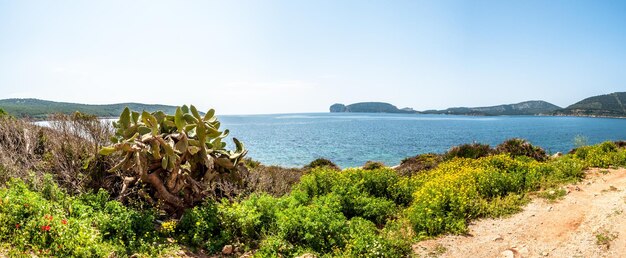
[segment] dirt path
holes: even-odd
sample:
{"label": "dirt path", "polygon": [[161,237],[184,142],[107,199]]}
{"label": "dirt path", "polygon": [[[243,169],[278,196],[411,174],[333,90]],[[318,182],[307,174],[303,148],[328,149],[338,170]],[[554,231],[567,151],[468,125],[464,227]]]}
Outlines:
{"label": "dirt path", "polygon": [[613,170],[593,169],[587,173],[587,178],[578,184],[566,186],[569,193],[563,199],[552,203],[537,197],[525,207],[523,212],[501,219],[486,219],[474,222],[469,227],[469,236],[458,236],[448,235],[435,239],[420,242],[413,246],[414,251],[421,257],[546,257],[626,257],[626,169]]}

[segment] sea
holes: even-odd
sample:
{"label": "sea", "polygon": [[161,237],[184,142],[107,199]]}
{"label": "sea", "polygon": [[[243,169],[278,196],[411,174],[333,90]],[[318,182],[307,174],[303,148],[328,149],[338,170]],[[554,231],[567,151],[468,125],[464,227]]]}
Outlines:
{"label": "sea", "polygon": [[402,159],[424,153],[442,153],[456,145],[476,142],[495,146],[509,138],[522,138],[544,148],[548,153],[567,152],[574,148],[576,138],[590,144],[616,140],[626,140],[626,119],[608,118],[541,116],[472,116],[374,113],[308,113],[304,114],[242,115],[229,115],[219,116],[222,127],[230,129],[230,136],[242,140],[249,151],[248,156],[267,165],[276,165],[288,167],[299,167],[307,164],[317,158],[326,158],[343,168],[361,166],[367,161],[379,161],[390,166],[398,165]]}
{"label": "sea", "polygon": [[[505,140],[512,138],[522,138],[542,147],[550,154],[559,152],[566,153],[575,147],[575,139],[582,140],[588,144],[595,144],[605,141],[626,140],[626,119],[618,118],[567,117],[557,116],[473,116],[377,113],[304,113],[299,114],[242,115],[220,115],[221,129],[229,129],[230,133],[229,138],[235,137],[241,141],[249,151],[247,156],[266,165],[276,165],[286,167],[302,167],[317,158],[326,158],[343,168],[362,166],[366,161],[379,161],[389,166],[398,165],[404,158],[426,153],[443,153],[454,146],[466,143],[477,143],[488,144],[494,147]],[[227,139],[228,148],[234,147],[231,139]],[[36,123],[46,126],[48,121]],[[114,119],[103,119],[108,122]]]}

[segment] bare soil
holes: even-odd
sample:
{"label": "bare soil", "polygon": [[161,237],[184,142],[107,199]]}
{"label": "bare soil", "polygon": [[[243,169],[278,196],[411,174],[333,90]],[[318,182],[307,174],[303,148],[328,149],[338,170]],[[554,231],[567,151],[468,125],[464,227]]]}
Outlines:
{"label": "bare soil", "polygon": [[421,257],[588,257],[626,257],[626,169],[592,169],[586,172],[586,179],[576,184],[564,186],[568,193],[563,199],[553,202],[537,197],[525,207],[523,211],[506,218],[477,220],[470,224],[468,235],[448,235],[433,239],[419,242],[413,246],[414,252]]}

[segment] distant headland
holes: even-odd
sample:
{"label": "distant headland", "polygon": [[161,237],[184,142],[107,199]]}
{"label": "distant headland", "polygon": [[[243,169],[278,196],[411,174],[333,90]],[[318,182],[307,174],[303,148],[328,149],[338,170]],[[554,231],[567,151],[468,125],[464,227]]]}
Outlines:
{"label": "distant headland", "polygon": [[348,105],[339,104],[335,104],[330,107],[330,112],[336,113],[341,112],[350,112],[373,113],[417,113],[413,109],[409,108],[398,109],[397,107],[388,103],[378,102],[362,102],[360,103],[356,103]]}
{"label": "distant headland", "polygon": [[617,117],[626,117],[626,92],[617,92],[609,94],[590,97],[564,108],[558,106],[548,102],[540,100],[527,101],[518,103],[484,107],[455,107],[442,110],[436,110],[416,111],[411,108],[405,108],[399,109],[395,106],[391,104],[382,102],[362,102],[348,105],[340,104],[334,104],[330,106],[330,112],[356,112],[379,113],[399,113],[432,114],[464,115],[483,116],[514,115],[544,115],[567,116]]}

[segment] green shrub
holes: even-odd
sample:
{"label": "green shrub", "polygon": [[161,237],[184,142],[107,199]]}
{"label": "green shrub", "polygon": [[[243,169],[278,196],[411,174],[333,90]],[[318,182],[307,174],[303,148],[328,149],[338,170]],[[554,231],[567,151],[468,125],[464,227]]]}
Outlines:
{"label": "green shrub", "polygon": [[369,170],[380,169],[385,167],[384,163],[375,161],[368,161],[364,164],[363,169],[365,170]]}
{"label": "green shrub", "polygon": [[356,169],[349,169],[339,172],[329,169],[315,169],[308,174],[302,177],[300,183],[295,186],[292,196],[302,204],[308,204],[312,199],[332,193],[338,196],[341,205],[340,209],[346,218],[358,217],[362,217],[370,220],[379,225],[383,225],[387,218],[391,217],[397,210],[398,205],[405,206],[410,202],[413,188],[405,181],[401,182],[399,177],[394,170],[387,168],[370,170]]}
{"label": "green shrub", "polygon": [[156,248],[152,245],[156,242],[159,242],[158,236],[154,226],[155,216],[150,210],[144,211],[138,211],[129,209],[125,207],[120,203],[116,201],[110,201],[105,204],[103,211],[94,215],[94,220],[98,228],[102,234],[103,239],[113,242],[117,242],[127,250],[127,254],[131,255],[135,252],[149,253]]}
{"label": "green shrub", "polygon": [[0,238],[3,242],[12,244],[16,251],[32,252],[43,255],[66,256],[107,256],[112,253],[118,249],[103,241],[97,228],[92,227],[89,217],[85,218],[67,216],[66,207],[56,202],[44,199],[41,194],[31,191],[21,180],[13,180],[7,184],[7,188],[0,189]]}
{"label": "green shrub", "polygon": [[554,185],[554,183],[563,183],[567,182],[581,180],[584,176],[584,172],[585,164],[581,161],[577,159],[567,156],[562,158],[551,161],[544,165],[552,169],[552,173],[550,173],[544,182],[547,182],[546,187],[550,187]]}
{"label": "green shrub", "polygon": [[[154,218],[150,211],[136,211],[127,208],[117,201],[108,201],[108,194],[105,190],[94,194],[83,194],[77,197],[71,197],[61,191],[52,181],[44,180],[42,185],[29,187],[20,180],[13,180],[4,188],[0,188],[0,233],[0,240],[13,246],[12,252],[32,252],[47,256],[101,257],[130,255],[135,253],[156,256],[171,247],[158,237],[153,224]],[[40,193],[30,189],[42,189]]]}
{"label": "green shrub", "polygon": [[264,258],[265,257],[295,257],[295,254],[299,248],[295,247],[294,245],[283,238],[283,237],[275,235],[270,235],[261,241],[259,249],[255,252],[254,257]]}
{"label": "green shrub", "polygon": [[522,206],[529,202],[529,198],[522,194],[510,194],[503,197],[498,196],[498,197],[493,198],[488,201],[483,199],[481,205],[480,217],[489,217],[496,218],[506,216],[522,211]]}
{"label": "green shrub", "polygon": [[307,169],[322,168],[326,167],[329,168],[336,170],[340,170],[340,168],[338,166],[328,159],[324,158],[317,158],[304,167],[305,168]]}
{"label": "green shrub", "polygon": [[406,257],[411,251],[411,238],[405,239],[399,238],[393,235],[381,234],[375,225],[370,221],[359,217],[355,217],[348,222],[349,240],[343,252],[338,256],[347,257]]}
{"label": "green shrub", "polygon": [[496,147],[496,152],[502,154],[508,154],[514,157],[524,156],[532,158],[538,161],[544,161],[548,159],[548,156],[544,150],[540,147],[534,146],[524,139],[514,138],[505,141]]}
{"label": "green shrub", "polygon": [[482,157],[490,156],[493,152],[489,145],[477,143],[473,143],[471,144],[464,144],[457,146],[453,147],[444,154],[444,159],[449,160],[455,158],[465,158],[476,159]]}
{"label": "green shrub", "polygon": [[277,198],[264,194],[253,194],[248,198],[240,202],[228,202],[224,201],[218,206],[218,210],[222,233],[222,237],[226,240],[232,243],[240,243],[246,245],[246,247],[255,247],[262,236],[271,232],[276,227],[277,213],[282,209],[286,208],[287,203],[285,199]]}
{"label": "green shrub", "polygon": [[276,234],[295,246],[306,247],[318,253],[331,253],[335,247],[344,247],[347,233],[346,218],[341,212],[340,198],[333,194],[328,194],[314,199],[310,205],[298,205],[279,211],[277,222],[277,230]]}
{"label": "green shrub", "polygon": [[443,162],[443,156],[438,154],[429,153],[427,154],[421,154],[414,157],[406,158],[402,160],[400,165],[395,168],[398,173],[403,176],[410,176],[415,174],[418,172],[432,169],[436,168],[439,163]]}
{"label": "green shrub", "polygon": [[220,222],[218,219],[218,212],[217,205],[212,201],[206,201],[206,202],[191,209],[186,210],[177,225],[176,232],[180,241],[192,247],[200,247],[213,252],[218,251],[223,245],[223,240],[220,234]]}
{"label": "green shrub", "polygon": [[622,166],[626,166],[626,150],[620,148],[613,142],[604,142],[597,145],[580,147],[572,151],[575,158],[584,162],[586,166],[593,167],[607,168],[613,166],[617,167]]}
{"label": "green shrub", "polygon": [[308,203],[310,199],[315,196],[319,196],[324,195],[330,193],[335,185],[339,183],[341,177],[342,179],[342,174],[334,170],[330,169],[314,169],[308,174],[301,177],[299,183],[293,187],[294,189],[291,194],[298,200],[303,203]]}
{"label": "green shrub", "polygon": [[439,168],[444,170],[453,169],[457,171],[453,173],[449,173],[452,171],[438,171],[442,173],[434,176],[437,177],[427,182],[414,193],[414,199],[413,204],[407,209],[408,217],[413,225],[415,231],[422,236],[427,236],[436,235],[444,232],[461,233],[466,231],[466,220],[476,217],[478,210],[477,200],[481,200],[472,176],[474,169],[461,166],[454,167],[447,165]]}

